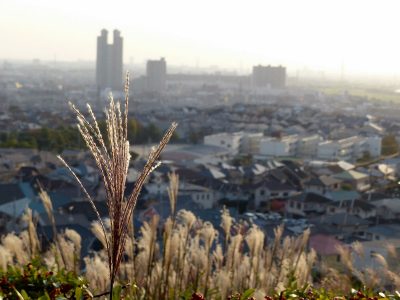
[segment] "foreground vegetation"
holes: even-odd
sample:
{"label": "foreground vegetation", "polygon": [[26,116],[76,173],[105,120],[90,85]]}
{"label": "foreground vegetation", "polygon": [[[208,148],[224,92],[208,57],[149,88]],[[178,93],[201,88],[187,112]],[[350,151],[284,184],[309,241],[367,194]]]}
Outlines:
{"label": "foreground vegetation", "polygon": [[[398,270],[392,270],[383,257],[377,255],[376,260],[382,266],[378,269],[358,270],[352,263],[350,250],[341,248],[342,267],[341,272],[317,261],[315,252],[307,247],[309,230],[297,237],[282,237],[283,227],[276,228],[273,237],[266,237],[257,226],[235,221],[226,210],[222,211],[221,231],[209,223],[202,221],[189,211],[182,210],[172,214],[163,224],[156,215],[141,227],[139,236],[134,239],[132,226],[124,248],[124,253],[113,290],[113,299],[255,299],[318,299],[332,299],[339,296],[343,299],[400,299],[395,291],[400,285]],[[90,299],[94,296],[107,294],[110,284],[106,244],[99,222],[92,223],[92,231],[104,245],[104,249],[81,259],[81,238],[74,230],[58,232],[52,244],[45,248],[41,244],[36,233],[35,220],[29,210],[25,216],[26,230],[17,235],[12,233],[2,237],[0,249],[0,295],[8,299]],[[51,204],[45,194],[41,194],[52,220]],[[361,255],[365,255],[360,243],[354,243],[352,249]],[[177,177],[171,180],[171,191],[176,191]],[[171,193],[171,207],[176,207],[175,194]],[[352,288],[359,290],[365,297],[351,292]],[[109,222],[105,222],[108,236],[110,228]],[[394,260],[397,254],[391,249]],[[240,296],[235,292],[243,292]]]}

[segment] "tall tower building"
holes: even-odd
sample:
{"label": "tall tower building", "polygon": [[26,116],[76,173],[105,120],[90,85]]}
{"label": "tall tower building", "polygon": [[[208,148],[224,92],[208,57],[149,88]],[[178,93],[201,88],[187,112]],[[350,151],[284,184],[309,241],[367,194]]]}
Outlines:
{"label": "tall tower building", "polygon": [[258,88],[270,87],[273,88],[284,88],[286,84],[286,68],[282,66],[265,66],[260,65],[256,66],[253,66],[252,79],[253,87]]}
{"label": "tall tower building", "polygon": [[163,57],[159,60],[149,60],[147,61],[146,70],[146,87],[147,91],[161,93],[165,91],[166,87],[167,68],[166,61]]}
{"label": "tall tower building", "polygon": [[108,30],[103,29],[100,36],[97,37],[97,48],[96,71],[96,80],[97,86],[99,90],[103,90],[107,88],[111,88],[113,90],[118,90],[122,89],[123,83],[123,39],[120,35],[120,31],[116,30],[113,31],[113,43],[108,45]]}

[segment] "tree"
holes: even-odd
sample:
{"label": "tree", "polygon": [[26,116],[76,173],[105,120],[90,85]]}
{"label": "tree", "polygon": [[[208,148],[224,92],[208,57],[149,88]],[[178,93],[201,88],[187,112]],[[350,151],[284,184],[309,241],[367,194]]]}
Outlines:
{"label": "tree", "polygon": [[382,153],[384,155],[389,155],[397,153],[399,149],[399,146],[395,136],[392,134],[391,134],[384,136],[382,139],[382,145],[381,143]]}
{"label": "tree", "polygon": [[363,152],[362,156],[358,159],[358,162],[366,162],[370,161],[372,157],[371,156],[370,152],[368,151],[363,151]]}

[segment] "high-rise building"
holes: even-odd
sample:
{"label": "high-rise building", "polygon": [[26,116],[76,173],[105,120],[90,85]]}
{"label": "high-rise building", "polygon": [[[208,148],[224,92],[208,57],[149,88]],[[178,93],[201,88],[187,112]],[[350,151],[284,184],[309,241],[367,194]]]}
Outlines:
{"label": "high-rise building", "polygon": [[113,31],[113,43],[108,45],[108,30],[103,29],[100,36],[97,37],[97,53],[96,76],[96,80],[97,86],[101,91],[107,88],[111,88],[113,90],[120,90],[123,85],[123,39],[120,35],[120,31],[116,30]]}
{"label": "high-rise building", "polygon": [[149,60],[147,61],[146,70],[146,81],[147,79],[146,85],[147,91],[161,93],[165,91],[166,87],[167,68],[166,61],[163,57],[159,60]]}
{"label": "high-rise building", "polygon": [[258,65],[253,67],[252,77],[253,87],[258,88],[270,87],[273,88],[284,88],[286,83],[286,68],[282,66],[266,66]]}

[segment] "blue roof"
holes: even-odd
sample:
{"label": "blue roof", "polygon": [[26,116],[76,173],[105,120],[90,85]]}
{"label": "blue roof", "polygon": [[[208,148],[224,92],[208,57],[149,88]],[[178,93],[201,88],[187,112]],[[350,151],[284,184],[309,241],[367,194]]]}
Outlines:
{"label": "blue roof", "polygon": [[349,200],[360,199],[361,195],[356,191],[333,191],[326,195],[327,197],[332,199],[334,201],[344,201]]}
{"label": "blue roof", "polygon": [[35,198],[35,194],[33,189],[31,185],[29,183],[25,182],[20,182],[19,184],[20,188],[25,196],[25,197],[33,199]]}
{"label": "blue roof", "polygon": [[[51,200],[53,207],[54,211],[55,210],[69,203],[74,202],[73,198],[69,195],[64,194],[59,191],[54,191],[56,192],[49,192],[48,194]],[[37,200],[32,200],[29,206],[31,209],[39,214],[41,214],[45,212],[45,207],[44,209],[43,202],[39,199],[35,199]]]}
{"label": "blue roof", "polygon": [[383,225],[378,225],[370,227],[366,230],[365,231],[369,233],[372,233],[380,235],[391,238],[400,238],[400,225],[396,224],[381,224]]}
{"label": "blue roof", "polygon": [[[192,200],[191,196],[187,195],[178,195],[178,197],[176,205],[176,211],[178,211],[182,209],[185,209],[194,212],[201,208]],[[170,204],[169,200],[167,196],[163,196],[159,202],[153,205],[153,206],[157,212],[161,217],[165,219],[170,216],[171,213]]]}
{"label": "blue roof", "polygon": [[34,199],[35,195],[33,190],[30,184],[25,182],[21,182],[17,183],[6,183],[0,184],[0,203],[3,204],[10,202],[12,202],[23,198],[27,198]]}

